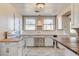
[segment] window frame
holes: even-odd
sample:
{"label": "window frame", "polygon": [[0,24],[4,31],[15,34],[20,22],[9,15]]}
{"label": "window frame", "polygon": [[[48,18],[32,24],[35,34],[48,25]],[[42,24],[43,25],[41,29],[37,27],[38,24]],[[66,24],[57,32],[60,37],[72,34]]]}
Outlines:
{"label": "window frame", "polygon": [[[23,30],[28,31],[35,31],[36,29],[36,18],[34,19],[31,20],[35,20],[35,24],[26,24],[26,19],[27,21],[29,17],[32,18],[30,16],[28,17],[26,16],[24,17],[23,18]],[[29,30],[26,30],[26,25],[35,25],[35,29],[33,30],[30,29],[31,30],[27,29]]]}
{"label": "window frame", "polygon": [[[44,24],[44,22],[46,19],[45,18],[47,17],[44,17],[43,23],[43,30],[46,31],[50,31],[54,30],[54,25],[55,26],[54,22],[55,22],[52,16],[48,16],[47,19],[49,17],[50,19],[51,17],[52,23],[53,24]],[[52,25],[53,27],[53,29],[44,29],[44,25],[50,25],[51,26]]]}

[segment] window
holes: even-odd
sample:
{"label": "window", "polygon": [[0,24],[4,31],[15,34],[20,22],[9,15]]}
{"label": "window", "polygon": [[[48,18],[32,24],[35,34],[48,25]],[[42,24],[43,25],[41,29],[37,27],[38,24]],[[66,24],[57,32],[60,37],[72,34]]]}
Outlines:
{"label": "window", "polygon": [[72,24],[70,20],[70,33],[75,34],[77,32],[73,29],[72,28]]}
{"label": "window", "polygon": [[24,25],[25,30],[35,30],[35,17],[28,17],[26,18],[25,19],[25,27]]}
{"label": "window", "polygon": [[16,17],[15,20],[15,32],[16,36],[19,36],[20,32],[20,21],[19,17]]}
{"label": "window", "polygon": [[[9,28],[8,38],[9,37],[18,37],[20,34],[20,21],[19,17],[17,17],[14,13],[13,18],[10,19],[8,24]],[[15,16],[16,16],[16,17],[15,18]]]}
{"label": "window", "polygon": [[72,25],[71,18],[69,18],[70,22],[70,36],[72,37],[76,37],[77,35],[76,30],[72,28]]}
{"label": "window", "polygon": [[53,30],[54,29],[53,18],[51,17],[45,17],[44,20],[44,30]]}

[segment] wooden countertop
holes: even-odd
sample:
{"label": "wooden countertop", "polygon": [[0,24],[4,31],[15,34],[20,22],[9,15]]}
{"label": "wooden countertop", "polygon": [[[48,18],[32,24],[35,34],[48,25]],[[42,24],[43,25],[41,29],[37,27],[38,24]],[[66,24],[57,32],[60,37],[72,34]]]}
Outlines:
{"label": "wooden countertop", "polygon": [[79,39],[73,38],[75,37],[69,37],[71,38],[65,37],[66,38],[62,37],[61,38],[60,37],[56,38],[51,38],[55,40],[62,45],[72,51],[78,55],[79,55]]}
{"label": "wooden countertop", "polygon": [[17,38],[7,38],[9,39],[0,38],[0,42],[17,42],[21,40],[23,39]]}

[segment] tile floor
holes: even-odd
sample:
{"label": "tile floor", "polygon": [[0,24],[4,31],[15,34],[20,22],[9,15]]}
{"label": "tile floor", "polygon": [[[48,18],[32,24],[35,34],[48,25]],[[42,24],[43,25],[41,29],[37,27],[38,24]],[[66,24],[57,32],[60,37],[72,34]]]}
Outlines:
{"label": "tile floor", "polygon": [[76,54],[69,50],[65,48],[61,48],[57,49],[59,48],[47,47],[26,47],[24,50],[24,51],[23,55],[26,56],[78,56]]}

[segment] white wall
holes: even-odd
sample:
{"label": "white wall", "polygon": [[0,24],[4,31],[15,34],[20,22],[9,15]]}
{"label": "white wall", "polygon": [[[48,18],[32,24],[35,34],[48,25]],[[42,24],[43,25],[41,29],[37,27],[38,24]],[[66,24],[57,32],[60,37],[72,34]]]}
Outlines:
{"label": "white wall", "polygon": [[7,15],[8,11],[6,6],[5,8],[6,4],[4,5],[5,4],[0,4],[0,37],[2,37],[1,33],[2,35],[3,33],[1,32],[7,31],[8,27],[8,13]]}
{"label": "white wall", "polygon": [[10,4],[5,4],[7,3],[3,4],[4,3],[0,4],[0,37],[1,39],[3,37],[3,33],[10,30],[9,25],[8,21],[9,23],[9,21],[14,19],[13,14],[16,14],[16,17],[19,19],[21,19],[21,16],[19,12],[15,7]]}
{"label": "white wall", "polygon": [[70,20],[67,16],[63,16],[62,19],[63,25],[62,23],[64,32],[65,35],[69,35],[70,33]]}
{"label": "white wall", "polygon": [[[66,16],[62,16],[64,15],[68,12],[71,11],[71,6],[68,6],[66,7],[60,11],[60,12],[57,16],[57,20],[61,20],[60,19],[62,20],[61,28],[56,31],[61,30],[63,30],[63,35],[69,35],[70,27],[69,29],[70,25],[69,27],[70,23],[68,22],[70,22],[69,18]],[[58,26],[56,27],[59,28]],[[58,25],[60,24],[56,24]]]}

